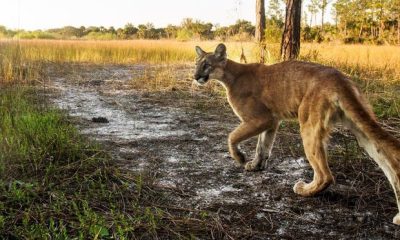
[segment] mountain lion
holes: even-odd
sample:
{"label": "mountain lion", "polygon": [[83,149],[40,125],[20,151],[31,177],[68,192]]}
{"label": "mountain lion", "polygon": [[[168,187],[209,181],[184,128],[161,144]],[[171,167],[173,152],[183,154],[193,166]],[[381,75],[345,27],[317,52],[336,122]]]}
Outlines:
{"label": "mountain lion", "polygon": [[[219,44],[213,53],[208,53],[196,46],[197,57],[196,70],[194,78],[201,84],[205,84],[209,79],[216,79],[226,88],[228,101],[234,112],[240,118],[241,123],[235,130],[230,133],[228,140],[229,152],[239,166],[243,166],[248,171],[254,171],[263,169],[269,156],[280,121],[291,118],[297,118],[300,125],[300,131],[306,156],[314,172],[313,180],[309,183],[299,181],[294,186],[294,192],[302,196],[312,196],[328,187],[334,180],[327,161],[326,145],[331,130],[336,124],[340,123],[354,133],[360,146],[364,148],[380,167],[390,182],[395,193],[397,204],[400,211],[400,142],[381,127],[370,107],[359,91],[347,77],[336,69],[313,63],[297,61],[288,61],[268,66],[261,64],[240,64],[227,59],[226,48],[224,44]],[[246,163],[244,155],[238,149],[239,143],[258,134],[258,141],[255,158]],[[400,212],[393,219],[393,223],[400,225]]]}

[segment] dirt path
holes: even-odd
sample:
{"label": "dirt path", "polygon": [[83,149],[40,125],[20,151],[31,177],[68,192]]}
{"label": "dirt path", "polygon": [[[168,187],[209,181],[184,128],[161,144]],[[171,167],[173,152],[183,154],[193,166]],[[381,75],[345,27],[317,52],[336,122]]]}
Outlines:
{"label": "dirt path", "polygon": [[[191,109],[185,98],[179,98],[177,94],[162,93],[152,94],[145,94],[131,89],[129,82],[144,71],[148,66],[133,66],[129,67],[113,66],[100,67],[76,66],[72,73],[52,73],[51,84],[57,93],[52,95],[54,104],[59,107],[68,111],[69,115],[81,118],[79,127],[83,133],[103,143],[112,153],[121,166],[135,171],[149,173],[156,176],[158,186],[181,193],[174,195],[174,201],[178,207],[213,211],[233,238],[264,239],[389,239],[400,237],[400,230],[390,223],[391,218],[396,212],[394,201],[391,191],[383,176],[368,160],[365,169],[373,169],[377,173],[363,182],[372,185],[359,188],[360,183],[366,175],[355,172],[352,176],[347,176],[341,165],[333,167],[336,174],[337,184],[315,198],[303,198],[295,195],[292,191],[293,184],[300,178],[308,180],[312,179],[312,173],[301,151],[301,141],[296,131],[284,130],[280,132],[268,168],[263,172],[249,173],[235,167],[227,152],[226,138],[230,130],[236,126],[238,122],[229,109]],[[255,145],[254,139],[243,146],[248,157],[252,157]],[[376,188],[378,181],[380,189],[371,190],[377,194],[368,195],[362,189]],[[100,117],[106,118],[109,123],[96,123],[91,120]],[[339,141],[331,147],[340,150]],[[191,101],[205,101],[200,97]],[[362,170],[355,165],[353,170]]]}

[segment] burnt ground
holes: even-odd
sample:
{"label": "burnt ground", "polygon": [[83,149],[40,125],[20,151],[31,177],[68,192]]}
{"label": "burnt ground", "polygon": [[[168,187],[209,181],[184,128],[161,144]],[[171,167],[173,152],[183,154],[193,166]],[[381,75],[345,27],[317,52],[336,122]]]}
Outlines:
{"label": "burnt ground", "polygon": [[[54,105],[67,111],[74,119],[82,133],[100,142],[111,154],[121,168],[152,176],[156,186],[167,194],[171,205],[178,209],[204,212],[217,220],[229,239],[400,239],[400,228],[390,223],[397,212],[393,193],[382,172],[358,147],[353,137],[345,131],[337,130],[333,133],[329,149],[331,167],[337,182],[322,193],[312,198],[303,198],[293,193],[292,188],[298,179],[312,180],[312,171],[304,156],[297,125],[293,122],[283,122],[277,138],[267,168],[260,172],[249,172],[236,168],[228,154],[226,140],[228,133],[240,123],[219,95],[208,93],[196,88],[191,88],[187,78],[191,71],[190,67],[181,66],[176,69],[178,79],[184,88],[152,92],[132,88],[133,84],[144,72],[157,70],[145,65],[116,66],[67,65],[62,68],[49,67],[49,81],[45,86],[52,90],[50,96]],[[254,138],[241,145],[248,158],[253,156],[256,142]]]}

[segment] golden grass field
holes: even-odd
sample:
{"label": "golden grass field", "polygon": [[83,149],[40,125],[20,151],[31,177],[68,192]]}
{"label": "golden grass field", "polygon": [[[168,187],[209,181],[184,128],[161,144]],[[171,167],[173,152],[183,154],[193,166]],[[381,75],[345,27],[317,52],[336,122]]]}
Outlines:
{"label": "golden grass field", "polygon": [[[69,62],[83,62],[101,64],[132,64],[139,63],[162,64],[193,63],[195,58],[194,46],[198,45],[211,52],[219,42],[214,41],[196,42],[183,42],[164,40],[142,40],[120,41],[90,41],[68,40],[0,40],[1,77],[10,80],[12,69],[21,65],[28,67],[35,63],[42,62],[64,63]],[[342,66],[348,70],[357,69],[363,69],[367,71],[378,71],[388,73],[392,76],[400,77],[400,48],[396,46],[317,44],[306,43],[302,45],[300,58],[336,66]],[[258,58],[257,44],[249,42],[227,42],[229,58],[238,61],[242,46],[249,62],[256,62]],[[268,44],[268,63],[274,63],[279,61],[279,44]]]}
{"label": "golden grass field", "polygon": [[[69,63],[114,64],[144,64],[167,65],[194,64],[195,56],[194,46],[198,45],[207,51],[213,51],[219,42],[215,41],[189,42],[184,42],[165,40],[143,40],[109,41],[56,40],[55,40],[0,40],[0,83],[29,82],[35,81],[40,82],[44,77],[44,66],[48,63],[58,64]],[[400,83],[400,47],[396,46],[354,45],[330,44],[326,43],[320,44],[304,43],[301,47],[300,60],[317,62],[338,68],[360,84],[367,96],[372,102],[379,102],[381,108],[389,108],[391,112],[398,112],[400,99],[398,92],[398,87]],[[259,57],[258,46],[251,42],[227,42],[228,54],[230,59],[239,61],[242,47],[248,62],[256,62]],[[279,62],[279,44],[267,44],[267,64]],[[174,73],[164,69],[154,81],[159,81],[165,74]],[[178,82],[170,80],[171,84],[179,84]],[[150,83],[147,87],[158,85]]]}

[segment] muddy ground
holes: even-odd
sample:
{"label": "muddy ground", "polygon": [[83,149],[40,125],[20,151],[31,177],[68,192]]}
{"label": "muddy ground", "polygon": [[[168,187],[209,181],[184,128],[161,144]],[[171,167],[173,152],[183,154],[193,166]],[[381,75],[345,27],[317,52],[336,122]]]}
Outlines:
{"label": "muddy ground", "polygon": [[[271,158],[266,169],[260,172],[247,172],[236,167],[228,154],[226,140],[228,134],[239,122],[227,105],[217,96],[191,88],[188,78],[193,70],[188,66],[176,66],[177,78],[186,87],[169,91],[147,92],[132,88],[132,83],[146,71],[158,71],[147,65],[117,66],[68,65],[62,68],[49,67],[49,79],[45,87],[51,90],[50,98],[54,105],[65,110],[74,117],[82,133],[100,142],[108,149],[121,168],[154,176],[158,187],[168,193],[174,206],[178,208],[209,212],[218,220],[230,239],[391,239],[400,238],[400,229],[391,223],[392,218],[397,212],[393,194],[382,172],[359,148],[348,132],[335,131],[329,145],[331,166],[336,178],[336,183],[318,196],[306,199],[293,193],[292,188],[298,179],[312,180],[312,172],[303,153],[297,125],[292,122],[284,122],[277,137]],[[241,146],[249,159],[253,157],[256,139],[251,139]]]}

